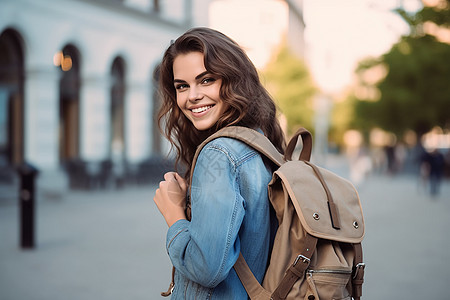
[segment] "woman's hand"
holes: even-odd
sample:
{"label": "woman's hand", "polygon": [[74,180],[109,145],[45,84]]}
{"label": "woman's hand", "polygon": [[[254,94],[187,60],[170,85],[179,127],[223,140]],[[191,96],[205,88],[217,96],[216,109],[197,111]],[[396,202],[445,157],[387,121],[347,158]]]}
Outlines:
{"label": "woman's hand", "polygon": [[169,227],[173,225],[176,222],[181,219],[186,219],[185,210],[186,205],[186,201],[187,183],[178,173],[174,172],[169,172],[164,175],[164,181],[161,181],[153,199],[159,210],[165,219],[165,220]]}

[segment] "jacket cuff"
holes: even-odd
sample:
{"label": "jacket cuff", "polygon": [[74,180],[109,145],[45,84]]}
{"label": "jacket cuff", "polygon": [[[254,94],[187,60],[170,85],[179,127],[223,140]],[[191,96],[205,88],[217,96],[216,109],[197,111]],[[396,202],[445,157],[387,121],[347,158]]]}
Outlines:
{"label": "jacket cuff", "polygon": [[181,219],[176,222],[170,227],[169,227],[166,238],[166,248],[168,252],[170,246],[176,237],[181,233],[188,230],[187,229],[188,227],[190,222],[189,221],[184,219]]}

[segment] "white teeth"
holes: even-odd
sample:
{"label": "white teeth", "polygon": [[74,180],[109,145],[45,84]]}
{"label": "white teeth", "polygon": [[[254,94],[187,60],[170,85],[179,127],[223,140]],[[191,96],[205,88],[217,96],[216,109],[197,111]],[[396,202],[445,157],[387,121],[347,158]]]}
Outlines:
{"label": "white teeth", "polygon": [[206,106],[192,109],[192,112],[197,113],[199,113],[207,110],[213,106],[211,105],[207,106]]}

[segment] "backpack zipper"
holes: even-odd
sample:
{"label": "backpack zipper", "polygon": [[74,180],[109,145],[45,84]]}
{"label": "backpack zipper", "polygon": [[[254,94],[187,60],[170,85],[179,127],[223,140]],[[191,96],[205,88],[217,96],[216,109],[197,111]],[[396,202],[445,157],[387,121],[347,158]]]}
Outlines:
{"label": "backpack zipper", "polygon": [[322,269],[309,269],[308,271],[307,269],[307,274],[311,276],[312,276],[313,273],[332,274],[342,274],[349,275],[353,272],[350,270],[340,270]]}

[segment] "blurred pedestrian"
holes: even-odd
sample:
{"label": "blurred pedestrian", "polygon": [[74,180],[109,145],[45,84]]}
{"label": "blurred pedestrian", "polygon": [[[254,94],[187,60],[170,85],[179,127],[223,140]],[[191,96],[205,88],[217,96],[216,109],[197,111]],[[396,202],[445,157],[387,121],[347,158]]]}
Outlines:
{"label": "blurred pedestrian", "polygon": [[395,175],[397,170],[397,162],[395,154],[395,145],[389,145],[385,146],[385,151],[387,162],[387,168],[388,174],[393,175]]}
{"label": "blurred pedestrian", "polygon": [[[238,125],[255,129],[265,134],[282,153],[284,148],[284,137],[276,116],[276,108],[272,99],[259,81],[257,70],[241,48],[231,39],[219,32],[205,28],[196,28],[188,31],[171,44],[164,54],[160,69],[163,102],[159,117],[165,128],[165,134],[177,152],[177,162],[188,168],[184,176],[174,172],[166,173],[155,194],[154,200],[169,227],[167,234],[167,252],[175,268],[175,282],[172,299],[209,299],[213,293],[215,299],[247,299],[247,294],[233,267],[241,251],[257,279],[261,282],[267,266],[271,237],[270,211],[267,190],[272,172],[259,153],[240,141],[222,137],[209,142],[200,153],[193,174],[190,179],[190,168],[197,146],[209,136],[223,127]],[[192,220],[188,221],[185,210],[190,198]],[[187,186],[192,178],[192,186]]]}
{"label": "blurred pedestrian", "polygon": [[445,162],[444,159],[444,155],[437,150],[439,149],[432,149],[432,150],[423,154],[422,159],[422,168],[428,172],[428,176],[430,187],[430,192],[433,197],[439,195],[440,190],[440,186],[443,174]]}

